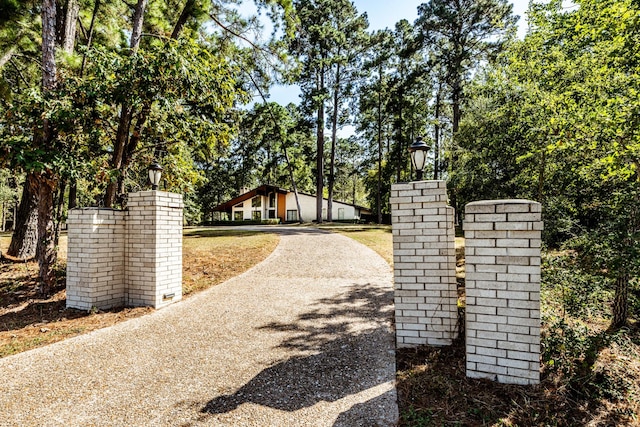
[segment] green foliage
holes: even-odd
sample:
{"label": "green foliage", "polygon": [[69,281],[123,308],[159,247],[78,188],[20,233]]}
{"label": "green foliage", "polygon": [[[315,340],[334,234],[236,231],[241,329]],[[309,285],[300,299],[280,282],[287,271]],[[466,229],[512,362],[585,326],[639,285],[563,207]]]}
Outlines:
{"label": "green foliage", "polygon": [[367,174],[363,180],[368,193],[368,203],[376,213],[380,204],[380,213],[389,214],[388,197],[391,184],[411,179],[411,171],[407,148],[417,136],[422,135],[428,123],[429,100],[431,88],[431,84],[424,54],[418,50],[416,36],[411,25],[405,19],[397,23],[394,31],[384,30],[372,34],[369,48],[365,51],[359,89],[357,121],[364,158],[362,170]]}
{"label": "green foliage", "polygon": [[252,109],[243,115],[237,153],[242,155],[238,160],[245,170],[244,175],[249,171],[256,181],[247,181],[240,183],[240,187],[264,184],[272,184],[287,188],[291,187],[289,172],[285,157],[285,148],[289,156],[296,182],[302,189],[308,190],[311,182],[310,170],[307,165],[313,162],[312,149],[311,130],[300,116],[299,111],[294,105],[290,105],[286,108],[275,103],[255,104]]}
{"label": "green foliage", "polygon": [[16,201],[18,197],[18,184],[20,181],[20,176],[15,174],[12,170],[8,169],[0,169],[0,203],[11,203]]}
{"label": "green foliage", "polygon": [[614,333],[604,332],[595,332],[585,325],[577,323],[569,323],[563,318],[546,317],[544,321],[546,331],[542,338],[542,357],[545,375],[560,374],[573,394],[581,398],[587,397],[594,400],[605,399],[614,402],[634,398],[631,394],[635,386],[633,378],[625,372],[625,366],[617,360],[615,365],[596,363],[603,349],[614,346],[633,351],[632,340],[633,336],[628,329],[622,329]]}
{"label": "green foliage", "polygon": [[0,24],[10,19],[19,12],[20,8],[20,2],[17,0],[0,0]]}
{"label": "green foliage", "polygon": [[[31,91],[13,103],[4,118],[3,158],[13,166],[25,170],[36,170],[43,167],[51,167],[63,175],[69,176],[82,170],[93,170],[103,184],[111,178],[105,163],[117,126],[116,106],[125,99],[142,114],[142,106],[151,105],[151,110],[143,112],[148,116],[148,125],[141,137],[141,147],[134,160],[139,162],[141,171],[149,164],[155,150],[161,149],[166,155],[164,160],[168,187],[179,191],[187,190],[200,179],[194,161],[211,156],[228,144],[233,127],[227,120],[228,111],[240,94],[236,88],[234,74],[238,71],[222,57],[212,54],[207,47],[186,39],[139,51],[137,55],[126,55],[102,48],[88,51],[89,64],[85,78],[71,74],[65,75],[55,90],[43,99],[38,91]],[[55,149],[45,152],[31,150],[31,134],[24,131],[32,128],[45,110],[56,127]],[[139,188],[145,185],[146,175],[140,172]]]}
{"label": "green foliage", "polygon": [[401,414],[401,419],[404,425],[415,427],[429,427],[434,426],[434,422],[432,418],[432,413],[428,410],[416,410],[412,405],[409,409]]}
{"label": "green foliage", "polygon": [[[610,303],[613,296],[611,289],[611,280],[607,278],[584,269],[576,252],[568,252],[559,254],[544,254],[542,285],[544,312],[560,311],[571,317],[585,321],[589,319],[595,319],[610,318],[611,314]],[[549,304],[558,304],[555,307]]]}
{"label": "green foliage", "polygon": [[[576,397],[598,400],[603,399],[617,401],[630,398],[634,386],[632,373],[627,372],[622,360],[607,361],[603,355],[607,349],[615,348],[617,353],[634,352],[634,345],[637,345],[637,330],[623,328],[615,331],[602,329],[601,325],[611,317],[611,301],[613,297],[609,279],[584,268],[581,264],[581,260],[575,252],[555,253],[547,254],[543,260],[542,293],[541,297],[543,318],[542,357],[544,375],[561,379]],[[637,296],[633,296],[631,306],[637,307]],[[638,283],[631,288],[637,293]]]}
{"label": "green foliage", "polygon": [[[530,12],[530,30],[523,41],[513,42],[501,59],[477,76],[466,105],[467,113],[459,134],[459,163],[452,176],[452,182],[465,202],[487,198],[529,198],[543,202],[545,226],[544,239],[549,247],[562,247],[576,250],[587,273],[599,277],[610,289],[619,278],[617,313],[624,315],[629,278],[639,275],[640,235],[640,138],[637,132],[638,94],[640,90],[640,57],[630,49],[640,24],[640,8],[631,1],[600,1],[583,0],[567,12],[559,2],[532,5]],[[613,323],[624,322],[614,313]]]}
{"label": "green foliage", "polygon": [[[325,129],[330,127],[332,131],[331,144],[329,151],[328,176],[330,197],[333,197],[335,178],[335,161],[337,145],[337,129],[344,125],[348,114],[345,108],[345,98],[351,94],[357,72],[358,58],[366,43],[367,37],[365,30],[368,25],[366,15],[360,15],[352,2],[345,0],[330,0],[321,2],[314,0],[298,0],[293,2],[300,24],[293,38],[289,40],[288,47],[289,52],[298,58],[297,67],[288,76],[289,80],[297,82],[301,89],[302,105],[301,111],[309,118],[313,118],[316,128],[316,163],[315,178],[317,199],[323,197],[326,170],[325,163]],[[322,222],[322,212],[319,208],[316,214],[317,221]],[[326,110],[328,103],[331,107]]]}

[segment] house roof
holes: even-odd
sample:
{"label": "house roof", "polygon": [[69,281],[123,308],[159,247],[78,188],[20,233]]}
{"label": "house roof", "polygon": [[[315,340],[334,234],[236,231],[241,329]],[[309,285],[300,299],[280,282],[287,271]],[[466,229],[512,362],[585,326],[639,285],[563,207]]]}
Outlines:
{"label": "house roof", "polygon": [[251,190],[213,208],[213,211],[227,212],[231,211],[233,206],[246,200],[254,197],[258,195],[267,196],[269,193],[274,192],[282,194],[286,194],[290,191],[271,185],[265,184]]}
{"label": "house roof", "polygon": [[[371,213],[371,212],[370,208],[355,204],[346,202],[339,200],[335,200],[334,198],[333,203],[338,203],[349,206],[352,206],[362,211],[362,213]],[[302,192],[299,191],[298,194],[304,195],[315,198],[316,196],[313,194]],[[324,200],[328,200],[326,197],[322,199]]]}
{"label": "house roof", "polygon": [[[267,196],[269,193],[274,192],[282,194],[286,194],[290,192],[290,190],[285,189],[269,184],[265,184],[251,190],[213,208],[213,211],[226,212],[231,212],[233,207],[237,204],[254,197],[257,195]],[[371,213],[370,209],[365,207],[336,200],[334,201],[346,205],[353,206],[361,210],[361,211]],[[311,197],[315,197],[315,195],[302,192],[297,193]]]}

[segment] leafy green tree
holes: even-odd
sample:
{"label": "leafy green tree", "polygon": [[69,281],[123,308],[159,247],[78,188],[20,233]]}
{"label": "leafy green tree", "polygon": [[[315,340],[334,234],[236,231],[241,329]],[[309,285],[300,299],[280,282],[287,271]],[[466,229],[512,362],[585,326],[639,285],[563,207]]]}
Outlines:
{"label": "leafy green tree", "polygon": [[347,139],[340,138],[337,145],[335,167],[335,193],[338,200],[349,202],[353,204],[362,206],[366,204],[366,197],[363,176],[366,171],[364,167],[366,163],[364,146],[353,136]]}
{"label": "leafy green tree", "polygon": [[382,224],[383,216],[383,200],[386,187],[390,187],[390,178],[384,180],[382,170],[385,163],[385,157],[390,151],[389,142],[391,138],[390,133],[391,121],[387,114],[387,107],[390,97],[390,83],[387,71],[391,60],[393,49],[393,36],[390,30],[386,29],[372,33],[370,47],[364,54],[362,70],[358,92],[358,101],[356,117],[357,129],[365,145],[370,167],[365,180],[369,195],[370,206],[377,212],[377,222]]}
{"label": "leafy green tree", "polygon": [[[41,263],[42,284],[52,281],[51,266],[55,260],[55,237],[50,240],[50,225],[55,213],[61,218],[66,182],[78,182],[87,193],[80,196],[83,201],[116,182],[124,188],[139,188],[144,181],[144,166],[155,156],[163,156],[169,188],[190,191],[203,177],[198,165],[203,159],[213,158],[227,143],[234,128],[230,115],[234,102],[247,100],[239,82],[240,68],[230,54],[228,37],[205,31],[204,19],[214,19],[220,5],[209,2],[182,1],[154,2],[138,1],[131,9],[127,3],[80,0],[62,0],[42,3],[22,2],[12,12],[6,32],[0,33],[0,46],[15,39],[22,50],[22,41],[34,38],[19,36],[11,29],[25,26],[31,30],[44,21],[42,44],[36,40],[34,52],[42,49],[46,54],[43,90],[39,90],[35,72],[13,60],[26,57],[24,48],[19,55],[2,55],[13,68],[0,67],[3,79],[10,83],[20,81],[18,85],[5,84],[4,88],[23,87],[3,97],[1,127],[3,164],[28,172],[25,188],[31,194],[22,201],[40,203],[37,219],[42,225],[38,242],[48,248]],[[268,1],[269,10],[291,6],[288,0]],[[122,150],[119,167],[113,168],[113,159]],[[79,33],[71,30],[76,21],[81,23]],[[70,191],[69,199],[76,199],[75,191]],[[41,11],[47,20],[36,19]],[[26,208],[24,218],[33,218]],[[133,46],[142,46],[132,55]],[[182,33],[184,38],[175,40]]]}
{"label": "leafy green tree", "polygon": [[[293,189],[297,202],[299,189],[303,191],[311,191],[312,171],[309,165],[313,160],[313,153],[311,141],[311,128],[293,103],[285,107],[275,103],[254,104],[253,109],[246,113],[242,120],[241,130],[236,144],[231,151],[235,153],[237,167],[236,178],[236,191],[243,187],[264,184],[270,184]],[[299,218],[304,221],[298,205]]]}
{"label": "leafy green tree", "polygon": [[348,0],[331,0],[327,1],[307,0],[298,0],[293,2],[301,24],[295,36],[289,44],[289,51],[300,58],[299,69],[294,79],[301,87],[304,110],[315,117],[316,135],[316,222],[323,222],[322,207],[324,194],[326,105],[328,100],[332,98],[333,107],[331,112],[332,130],[332,150],[335,154],[336,132],[341,114],[342,94],[344,90],[344,82],[349,79],[346,75],[355,57],[354,53],[359,49],[358,43],[363,37],[362,31],[367,25],[365,17],[359,16],[353,4]]}
{"label": "leafy green tree", "polygon": [[345,5],[339,13],[341,19],[336,22],[335,46],[333,50],[335,57],[329,73],[328,83],[330,94],[329,104],[330,108],[329,114],[331,129],[331,144],[329,164],[328,185],[327,221],[333,221],[333,205],[336,176],[336,158],[338,147],[338,130],[349,119],[349,110],[344,107],[348,97],[352,95],[354,90],[354,81],[358,76],[359,57],[368,43],[368,36],[364,30],[369,26],[365,15],[359,15],[353,4]]}
{"label": "leafy green tree", "polygon": [[639,272],[640,236],[639,213],[640,181],[638,176],[640,147],[637,131],[639,59],[632,48],[638,28],[640,9],[631,1],[601,1],[582,0],[571,11],[565,11],[559,1],[533,6],[530,12],[530,30],[524,41],[512,44],[503,64],[483,76],[474,90],[474,100],[467,105],[469,114],[460,130],[461,162],[456,179],[466,191],[488,196],[531,197],[544,202],[546,239],[550,245],[562,245],[577,250],[585,266],[593,272],[607,278],[615,289],[611,326],[616,329],[627,322],[630,282]]}
{"label": "leafy green tree", "polygon": [[389,90],[390,96],[387,106],[387,114],[391,119],[393,141],[390,148],[389,157],[389,163],[395,166],[395,182],[410,180],[411,170],[408,147],[418,136],[423,136],[427,127],[430,114],[429,100],[431,92],[431,82],[429,78],[430,65],[419,48],[419,40],[413,27],[407,20],[401,20],[396,25],[393,37],[393,48],[388,71],[390,78]]}
{"label": "leafy green tree", "polygon": [[461,205],[480,199],[523,198],[533,198],[540,200],[540,194],[536,179],[539,173],[539,150],[535,143],[537,136],[533,130],[539,128],[534,120],[539,119],[543,120],[547,118],[537,114],[538,103],[526,86],[514,85],[502,68],[484,71],[468,89],[469,99],[465,105],[466,114],[461,123],[458,138],[459,151],[458,168],[452,172],[452,178],[457,182],[459,200]]}
{"label": "leafy green tree", "polygon": [[[462,113],[461,107],[464,100],[464,88],[472,71],[480,62],[492,59],[500,52],[506,39],[514,34],[517,17],[512,14],[512,5],[505,0],[431,0],[418,6],[418,18],[415,22],[421,33],[422,44],[426,50],[432,51],[433,61],[442,65],[444,82],[449,88],[450,102],[452,113],[452,133],[454,140],[458,132]],[[456,170],[456,147],[454,142],[449,165],[450,170]],[[459,211],[456,201],[456,185],[454,181],[451,202],[454,208]]]}
{"label": "leafy green tree", "polygon": [[[575,242],[592,267],[598,267],[616,282],[612,326],[616,328],[625,324],[628,314],[628,297],[630,278],[639,273],[640,227],[638,209],[640,197],[640,146],[637,131],[638,94],[640,70],[640,58],[632,48],[639,25],[640,9],[631,1],[612,1],[598,2],[587,0],[577,2],[579,8],[566,13],[559,2],[534,8],[531,15],[535,30],[524,47],[540,47],[539,63],[523,64],[523,56],[517,56],[514,65],[523,80],[539,77],[539,87],[556,109],[548,117],[556,137],[550,141],[548,150],[565,165],[571,165],[571,170],[582,185],[575,200],[576,218],[580,229]],[[533,69],[535,65],[543,65],[547,75]]]}
{"label": "leafy green tree", "polygon": [[[0,3],[2,24],[0,31],[0,47],[2,53],[0,57],[0,111],[5,115],[11,107],[13,100],[25,93],[33,86],[38,86],[41,79],[41,73],[37,65],[40,61],[41,53],[40,45],[35,41],[41,38],[40,4],[34,1],[17,2],[13,1],[5,1]],[[20,206],[14,222],[15,233],[8,250],[8,254],[19,259],[27,259],[35,257],[37,238],[37,195],[31,191],[33,185],[27,185],[32,181],[32,177],[24,181]],[[10,116],[3,120],[2,134],[30,133],[32,131],[17,126]],[[9,162],[5,161],[5,166],[12,166]]]}
{"label": "leafy green tree", "polygon": [[18,195],[18,183],[19,177],[15,176],[11,170],[7,169],[0,169],[0,202],[1,210],[0,214],[1,216],[0,223],[2,231],[7,231],[7,223],[10,218],[12,222],[15,221],[15,215],[13,211],[16,206]]}
{"label": "leafy green tree", "polygon": [[[396,24],[395,31],[385,30],[372,35],[372,43],[365,56],[362,71],[357,119],[359,131],[366,141],[370,141],[369,150],[370,164],[376,171],[370,171],[366,181],[368,183],[370,206],[377,206],[378,222],[382,222],[384,214],[390,214],[388,204],[383,200],[389,196],[391,183],[410,179],[411,171],[407,148],[415,138],[424,134],[429,122],[430,112],[430,91],[429,68],[419,47],[414,28],[404,19]],[[372,187],[375,178],[378,182]]]}

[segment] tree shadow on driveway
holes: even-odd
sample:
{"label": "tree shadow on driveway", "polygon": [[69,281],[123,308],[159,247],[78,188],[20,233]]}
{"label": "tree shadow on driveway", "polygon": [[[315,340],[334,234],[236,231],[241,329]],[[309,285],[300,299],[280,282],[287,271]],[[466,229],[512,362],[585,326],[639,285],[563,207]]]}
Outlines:
{"label": "tree shadow on driveway", "polygon": [[[347,396],[353,395],[393,380],[395,375],[394,342],[391,324],[393,291],[368,285],[358,285],[335,297],[320,300],[291,323],[274,322],[260,327],[266,332],[286,332],[289,336],[277,347],[290,350],[292,356],[265,369],[232,394],[218,396],[207,403],[201,412],[211,414],[221,414],[230,412],[245,402],[291,412],[310,407],[322,401],[334,402]],[[371,417],[380,417],[380,414],[370,414]],[[369,405],[361,405],[364,410]],[[395,397],[391,400],[395,405]]]}

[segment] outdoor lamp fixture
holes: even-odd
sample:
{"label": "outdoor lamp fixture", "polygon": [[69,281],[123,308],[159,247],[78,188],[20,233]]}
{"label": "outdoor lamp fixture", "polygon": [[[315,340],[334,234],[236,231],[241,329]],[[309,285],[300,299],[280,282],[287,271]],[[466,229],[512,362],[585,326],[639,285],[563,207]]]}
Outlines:
{"label": "outdoor lamp fixture", "polygon": [[149,180],[152,186],[152,190],[157,190],[160,182],[163,169],[161,165],[154,161],[148,168],[148,172]]}
{"label": "outdoor lamp fixture", "polygon": [[415,142],[413,142],[409,148],[409,150],[413,167],[416,171],[417,179],[418,181],[422,180],[423,176],[423,170],[426,162],[429,146],[423,141],[422,137],[418,137]]}

